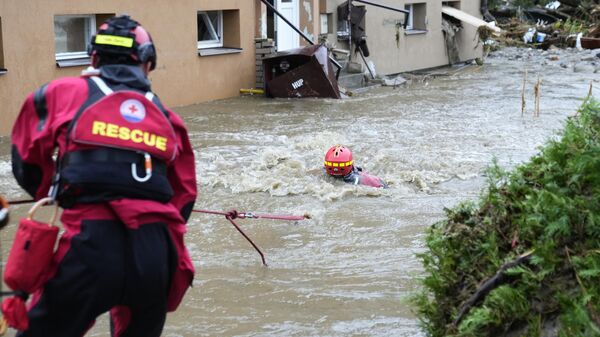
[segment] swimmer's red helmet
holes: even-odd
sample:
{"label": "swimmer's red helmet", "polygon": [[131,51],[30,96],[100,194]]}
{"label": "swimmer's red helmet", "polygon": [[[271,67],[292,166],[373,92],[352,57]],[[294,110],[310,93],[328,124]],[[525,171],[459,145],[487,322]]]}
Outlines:
{"label": "swimmer's red helmet", "polygon": [[353,168],[353,159],[352,152],[346,147],[341,145],[332,146],[325,154],[324,165],[327,174],[335,176],[344,176],[352,172]]}

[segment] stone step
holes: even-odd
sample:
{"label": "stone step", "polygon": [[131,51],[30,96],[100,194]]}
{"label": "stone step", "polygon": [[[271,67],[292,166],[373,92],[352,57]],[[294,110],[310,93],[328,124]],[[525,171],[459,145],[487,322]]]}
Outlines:
{"label": "stone step", "polygon": [[338,81],[339,85],[348,89],[359,88],[366,86],[366,82],[364,74],[360,73],[351,73],[341,72]]}

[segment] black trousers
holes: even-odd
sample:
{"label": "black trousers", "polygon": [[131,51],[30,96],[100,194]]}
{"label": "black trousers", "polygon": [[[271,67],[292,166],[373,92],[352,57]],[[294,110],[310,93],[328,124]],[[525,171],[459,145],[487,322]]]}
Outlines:
{"label": "black trousers", "polygon": [[116,307],[125,315],[111,316],[111,332],[113,337],[160,337],[166,318],[166,299],[170,284],[170,278],[176,262],[176,254],[165,224],[159,223],[146,224],[137,229],[129,229],[117,221],[84,220],[81,225],[81,232],[71,237],[70,248],[58,266],[55,276],[46,283],[39,301],[32,307],[28,314],[30,322],[29,329],[18,333],[18,337],[82,337],[94,324],[96,317]]}

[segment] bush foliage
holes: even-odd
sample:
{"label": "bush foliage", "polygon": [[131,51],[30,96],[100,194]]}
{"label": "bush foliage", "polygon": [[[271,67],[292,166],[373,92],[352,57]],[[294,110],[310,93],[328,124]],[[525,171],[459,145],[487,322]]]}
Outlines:
{"label": "bush foliage", "polygon": [[[419,255],[426,273],[422,280],[422,290],[414,299],[422,326],[429,336],[541,336],[543,328],[551,323],[557,326],[558,336],[600,336],[600,103],[588,97],[575,116],[568,119],[560,137],[550,141],[531,160],[508,173],[495,163],[488,169],[488,183],[477,202],[466,202],[446,211],[448,217],[428,228],[426,240],[427,251]],[[484,282],[497,274],[502,267],[528,252],[532,253],[529,258],[502,273],[504,279],[478,300],[458,319],[464,305],[481,287]]]}

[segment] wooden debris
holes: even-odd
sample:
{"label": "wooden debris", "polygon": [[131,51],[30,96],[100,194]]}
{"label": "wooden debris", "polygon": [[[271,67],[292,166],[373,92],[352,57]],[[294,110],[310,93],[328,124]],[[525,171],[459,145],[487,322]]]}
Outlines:
{"label": "wooden debris", "polygon": [[507,278],[505,272],[509,269],[528,261],[531,257],[534,251],[530,251],[521,255],[516,259],[502,265],[499,270],[495,275],[484,282],[475,292],[462,306],[457,316],[453,322],[454,326],[458,325],[462,319],[475,304],[486,297],[489,292],[505,282]]}

